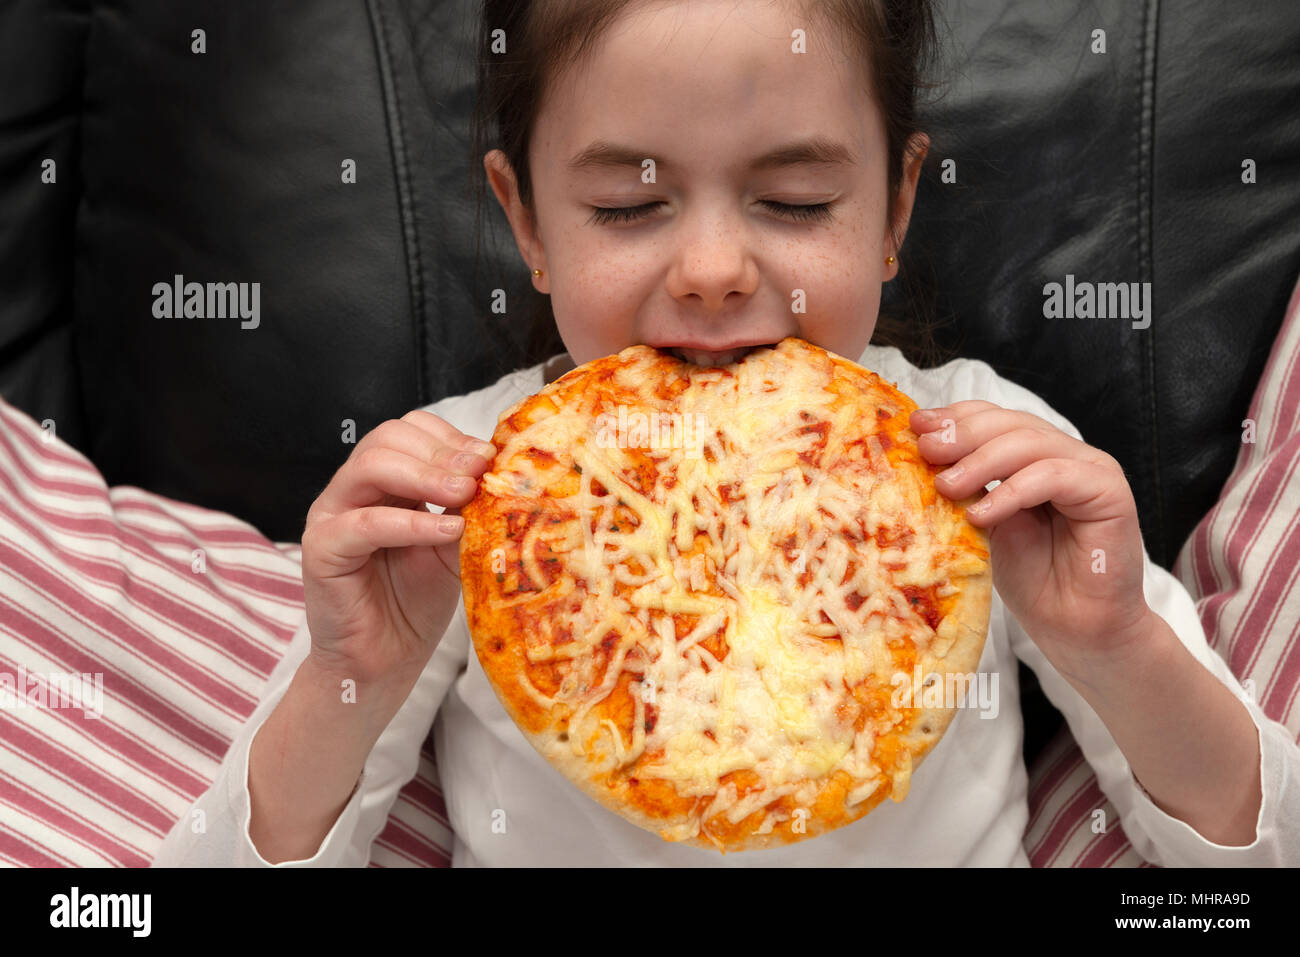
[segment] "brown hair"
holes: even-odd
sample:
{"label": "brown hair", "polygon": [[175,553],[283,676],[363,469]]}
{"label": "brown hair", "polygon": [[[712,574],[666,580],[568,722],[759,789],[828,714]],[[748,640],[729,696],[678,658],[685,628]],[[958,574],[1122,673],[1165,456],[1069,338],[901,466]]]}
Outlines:
{"label": "brown hair", "polygon": [[[475,204],[475,275],[481,248],[483,208],[487,193],[483,157],[493,147],[502,150],[514,170],[522,203],[531,210],[533,197],[528,157],[531,137],[547,86],[568,66],[581,61],[616,17],[637,0],[484,0],[478,35],[477,98],[470,125],[470,160],[471,194]],[[870,85],[883,114],[887,137],[888,193],[892,200],[900,189],[909,138],[918,131],[917,92],[937,86],[922,79],[938,53],[932,0],[801,0],[807,16],[829,23],[870,66]],[[902,303],[892,304],[900,295],[884,294],[872,343],[898,346],[913,363],[926,368],[949,357],[934,339],[934,284],[931,272],[919,279],[913,256],[900,254],[897,280],[885,286],[901,285]],[[522,356],[505,366],[532,365],[564,350],[548,297],[533,289],[526,269],[518,286],[502,283],[513,301],[524,295],[531,321]],[[502,30],[507,41],[506,53],[492,53],[493,33]],[[890,217],[897,212],[891,201]]]}

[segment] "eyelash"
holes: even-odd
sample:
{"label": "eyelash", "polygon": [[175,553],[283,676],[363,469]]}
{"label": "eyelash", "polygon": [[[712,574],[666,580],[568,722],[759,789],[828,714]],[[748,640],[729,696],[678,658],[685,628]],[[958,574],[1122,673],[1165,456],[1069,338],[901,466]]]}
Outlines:
{"label": "eyelash", "polygon": [[[830,209],[831,203],[804,205],[786,204],[773,201],[761,201],[763,205],[795,221],[804,222],[825,222],[831,218]],[[644,218],[652,208],[661,204],[657,202],[633,207],[593,207],[593,219],[597,225],[632,222]]]}

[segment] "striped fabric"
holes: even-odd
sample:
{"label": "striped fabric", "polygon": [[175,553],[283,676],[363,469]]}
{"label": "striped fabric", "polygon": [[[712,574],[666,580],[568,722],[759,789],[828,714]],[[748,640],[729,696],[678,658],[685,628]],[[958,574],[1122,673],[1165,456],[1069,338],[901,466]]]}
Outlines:
{"label": "striped fabric", "polygon": [[[210,783],[237,730],[251,712],[303,614],[299,546],[270,543],[245,522],[129,487],[107,488],[93,464],[0,398],[0,862],[15,866],[146,866],[172,824]],[[1300,735],[1300,709],[1295,706],[1300,675],[1300,473],[1300,283],[1249,413],[1255,424],[1255,444],[1246,444],[1219,504],[1195,529],[1173,569],[1197,600],[1210,641],[1241,678],[1252,678],[1265,711]],[[1026,850],[1034,866],[1142,866],[1066,728],[1031,768]],[[403,788],[371,855],[370,866],[449,866],[452,842],[429,735],[416,777]],[[5,675],[36,693],[52,675],[102,674],[102,712],[89,718],[85,708],[20,707],[3,697]],[[1114,823],[1099,835],[1090,826],[1097,807]]]}
{"label": "striped fabric", "polygon": [[[1248,690],[1252,681],[1255,697],[1267,715],[1285,725],[1300,740],[1300,500],[1300,282],[1296,283],[1280,330],[1244,423],[1242,448],[1217,504],[1200,522],[1184,544],[1172,571],[1194,597],[1209,643]],[[1068,729],[1064,728],[1030,770],[1030,822],[1024,845],[1034,866],[1149,866],[1132,848]],[[1099,807],[1114,824],[1099,835],[1091,830],[1092,812]]]}
{"label": "striped fabric", "polygon": [[[299,545],[275,545],[240,520],[125,486],[108,489],[92,463],[0,398],[0,863],[33,866],[147,866],[173,823],[208,786],[237,731],[254,709],[270,671],[282,655],[303,614]],[[451,840],[429,738],[416,776],[402,791],[372,852],[371,866],[449,866]],[[48,696],[48,704],[81,703],[83,708],[18,706],[49,689],[51,676],[102,674],[102,700]],[[4,695],[11,688],[21,682],[28,694]]]}

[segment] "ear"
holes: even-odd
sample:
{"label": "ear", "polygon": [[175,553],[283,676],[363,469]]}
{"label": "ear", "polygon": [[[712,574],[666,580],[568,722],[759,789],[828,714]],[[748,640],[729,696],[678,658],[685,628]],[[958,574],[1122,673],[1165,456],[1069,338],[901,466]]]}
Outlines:
{"label": "ear", "polygon": [[904,149],[904,166],[898,192],[893,205],[895,224],[892,230],[887,228],[884,245],[885,256],[895,256],[895,263],[884,266],[883,281],[888,281],[896,276],[899,266],[897,260],[910,220],[921,170],[930,145],[929,137],[925,133],[917,132],[911,137]]}
{"label": "ear", "polygon": [[532,280],[539,291],[546,292],[549,279],[544,250],[533,215],[522,202],[519,195],[517,179],[505,154],[499,149],[488,151],[483,160],[486,174],[491,187],[509,222],[517,247],[530,271],[534,268],[543,269],[543,275]]}

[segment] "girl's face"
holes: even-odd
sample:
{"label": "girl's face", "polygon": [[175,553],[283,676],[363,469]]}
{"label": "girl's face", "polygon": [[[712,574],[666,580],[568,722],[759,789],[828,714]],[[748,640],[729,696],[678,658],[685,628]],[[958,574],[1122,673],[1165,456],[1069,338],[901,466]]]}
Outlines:
{"label": "girl's face", "polygon": [[[486,170],[528,267],[544,270],[534,286],[549,295],[562,339],[578,365],[640,343],[679,350],[699,363],[730,360],[723,352],[797,336],[856,361],[873,335],[883,283],[895,275],[898,248],[889,232],[885,129],[880,109],[865,89],[866,67],[851,61],[822,24],[798,18],[783,4],[746,0],[635,3],[609,28],[587,59],[552,83],[534,129],[529,155],[535,201],[532,214],[519,201],[514,174],[498,149],[485,156]],[[907,224],[928,139],[918,134],[897,201],[899,241]],[[793,52],[795,28],[806,33],[806,52]],[[599,213],[596,207],[629,209],[624,213]]]}

